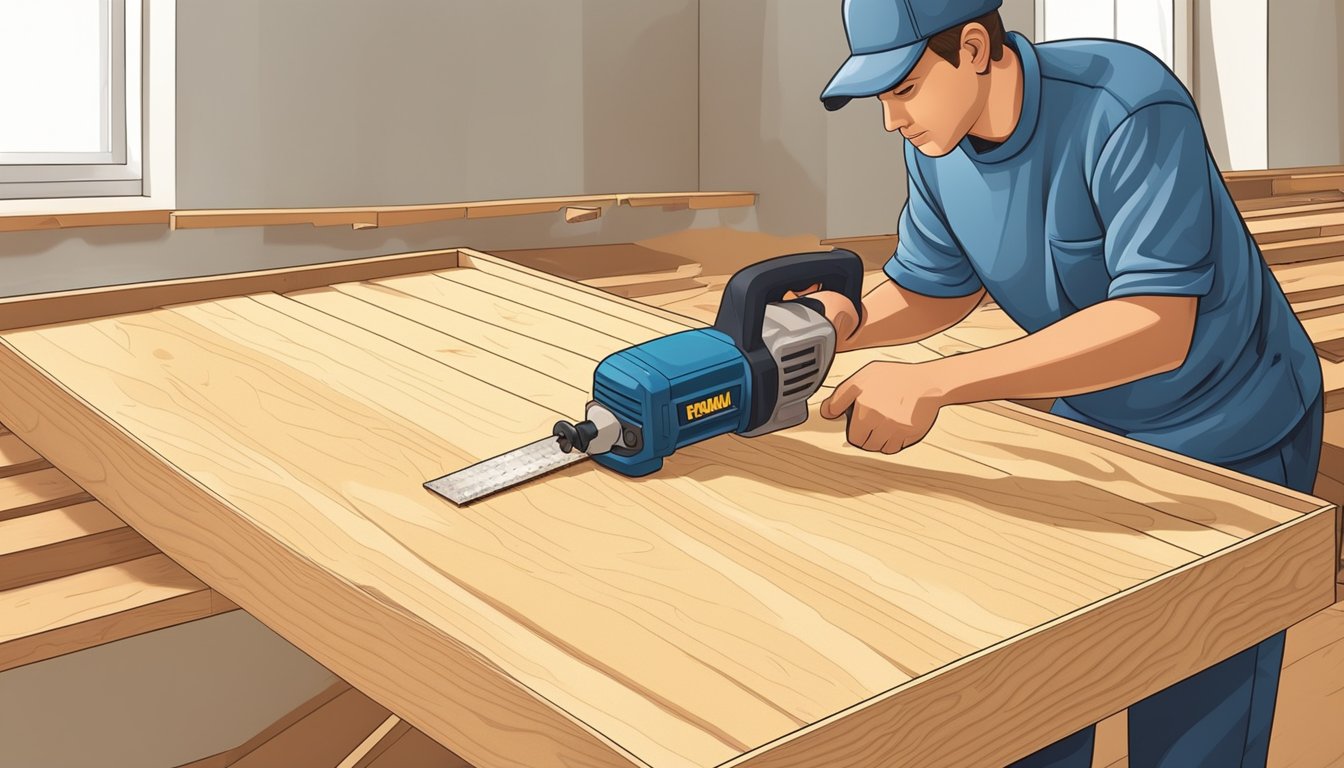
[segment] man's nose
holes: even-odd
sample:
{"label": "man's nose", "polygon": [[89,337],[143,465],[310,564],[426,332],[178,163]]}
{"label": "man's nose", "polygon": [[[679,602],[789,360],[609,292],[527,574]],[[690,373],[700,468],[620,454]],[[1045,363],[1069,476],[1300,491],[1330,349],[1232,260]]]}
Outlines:
{"label": "man's nose", "polygon": [[899,110],[888,101],[885,100],[881,102],[883,106],[885,130],[888,132],[896,132],[910,124],[908,118]]}

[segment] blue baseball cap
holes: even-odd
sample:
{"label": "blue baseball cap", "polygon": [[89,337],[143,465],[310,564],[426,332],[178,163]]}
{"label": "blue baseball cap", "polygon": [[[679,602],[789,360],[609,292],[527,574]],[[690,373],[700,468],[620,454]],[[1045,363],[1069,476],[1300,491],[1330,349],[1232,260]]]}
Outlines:
{"label": "blue baseball cap", "polygon": [[927,48],[928,39],[945,30],[1000,9],[1003,0],[844,0],[842,13],[851,54],[820,95],[826,110],[838,110],[854,98],[874,96],[893,88],[907,77]]}

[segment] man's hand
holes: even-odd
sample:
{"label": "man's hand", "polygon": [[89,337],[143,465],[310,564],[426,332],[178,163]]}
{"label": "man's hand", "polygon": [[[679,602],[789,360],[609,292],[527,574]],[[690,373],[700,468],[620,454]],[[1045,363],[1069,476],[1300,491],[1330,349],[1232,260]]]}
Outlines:
{"label": "man's hand", "polygon": [[926,364],[908,364],[893,362],[872,362],[843,381],[821,405],[820,414],[827,419],[836,419],[850,411],[847,433],[848,443],[865,450],[893,454],[922,440],[932,427],[944,400],[940,390],[930,378]]}
{"label": "man's hand", "polygon": [[861,318],[853,303],[841,293],[820,290],[817,284],[810,288],[796,293],[791,291],[786,293],[784,297],[787,300],[804,296],[820,301],[824,306],[827,320],[832,324],[836,333],[836,353],[849,350],[848,344],[861,324]]}

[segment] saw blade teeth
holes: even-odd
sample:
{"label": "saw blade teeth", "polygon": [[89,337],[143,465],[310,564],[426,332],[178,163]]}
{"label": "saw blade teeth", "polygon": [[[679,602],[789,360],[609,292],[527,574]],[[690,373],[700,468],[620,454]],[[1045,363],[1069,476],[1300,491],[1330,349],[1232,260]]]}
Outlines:
{"label": "saw blade teeth", "polygon": [[567,466],[588,457],[585,453],[577,451],[566,453],[561,450],[554,437],[547,437],[475,464],[426,483],[425,487],[461,506],[475,500]]}

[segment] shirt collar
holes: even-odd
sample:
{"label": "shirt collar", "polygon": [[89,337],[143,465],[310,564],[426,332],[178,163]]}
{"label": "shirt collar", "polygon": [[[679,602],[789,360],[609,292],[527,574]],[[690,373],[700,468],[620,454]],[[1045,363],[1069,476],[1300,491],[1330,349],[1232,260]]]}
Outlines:
{"label": "shirt collar", "polygon": [[1039,63],[1034,47],[1023,35],[1011,31],[1007,36],[1005,42],[1017,55],[1023,71],[1023,94],[1021,112],[1017,125],[1005,141],[986,152],[978,152],[972,144],[969,136],[963,138],[958,148],[969,158],[977,163],[997,163],[1014,157],[1029,143],[1037,127],[1040,110],[1041,78]]}

